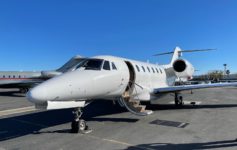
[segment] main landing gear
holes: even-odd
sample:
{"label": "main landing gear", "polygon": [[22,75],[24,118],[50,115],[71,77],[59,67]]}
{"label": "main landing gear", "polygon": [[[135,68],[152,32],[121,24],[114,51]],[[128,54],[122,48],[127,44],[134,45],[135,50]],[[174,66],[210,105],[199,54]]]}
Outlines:
{"label": "main landing gear", "polygon": [[26,93],[30,90],[27,88],[20,88],[19,92],[20,90],[20,93]]}
{"label": "main landing gear", "polygon": [[82,111],[81,108],[75,108],[72,113],[74,114],[74,119],[71,124],[71,133],[79,133],[86,134],[92,132],[91,128],[90,130],[89,127],[87,125],[85,120],[81,119],[80,119],[82,115]]}
{"label": "main landing gear", "polygon": [[183,106],[184,102],[183,103],[183,98],[179,93],[175,93],[175,106],[179,106],[177,107]]}

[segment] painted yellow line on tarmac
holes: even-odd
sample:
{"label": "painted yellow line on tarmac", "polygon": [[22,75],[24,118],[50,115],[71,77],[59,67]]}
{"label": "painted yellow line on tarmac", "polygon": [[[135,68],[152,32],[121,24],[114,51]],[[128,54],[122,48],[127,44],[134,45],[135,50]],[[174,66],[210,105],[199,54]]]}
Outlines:
{"label": "painted yellow line on tarmac", "polygon": [[105,141],[116,144],[118,144],[131,147],[135,149],[136,147],[136,149],[147,150],[156,150],[151,148],[141,146],[137,146],[129,143],[116,140],[103,138],[91,135],[86,135],[85,133],[85,136],[95,139]]}
{"label": "painted yellow line on tarmac", "polygon": [[0,117],[5,116],[16,114],[23,113],[27,112],[34,111],[36,110],[34,106],[28,106],[30,107],[26,107],[20,108],[12,109],[0,111]]}

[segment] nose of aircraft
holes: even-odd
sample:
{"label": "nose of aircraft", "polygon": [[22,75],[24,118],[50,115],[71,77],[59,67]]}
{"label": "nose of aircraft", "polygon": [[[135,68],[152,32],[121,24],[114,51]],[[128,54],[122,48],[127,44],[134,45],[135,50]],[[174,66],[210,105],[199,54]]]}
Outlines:
{"label": "nose of aircraft", "polygon": [[61,101],[80,100],[84,100],[89,98],[93,98],[99,96],[104,93],[108,91],[109,90],[104,90],[104,88],[100,88],[102,90],[98,90],[101,85],[100,84],[96,86],[95,81],[96,80],[102,81],[100,80],[104,78],[104,75],[100,75],[100,72],[90,71],[82,71],[78,70],[76,71],[68,72],[48,80],[42,83],[35,87],[27,93],[27,96],[28,100],[34,103],[41,104],[48,101]]}
{"label": "nose of aircraft", "polygon": [[46,101],[45,96],[45,89],[43,87],[39,86],[37,87],[36,87],[32,89],[28,92],[26,96],[28,100],[34,103],[42,103]]}
{"label": "nose of aircraft", "polygon": [[[44,82],[35,87],[28,92],[27,95],[28,100],[34,103],[41,104],[39,103],[43,103],[47,101],[63,101],[70,100],[75,98],[75,94],[78,98],[78,95],[83,96],[83,94],[82,92],[84,88],[82,87],[81,86],[85,80],[87,82],[85,78],[84,77],[82,78],[76,73],[78,72],[69,72],[62,75],[55,77]],[[76,76],[74,75],[75,73],[76,75]],[[77,87],[74,86],[77,85]]]}

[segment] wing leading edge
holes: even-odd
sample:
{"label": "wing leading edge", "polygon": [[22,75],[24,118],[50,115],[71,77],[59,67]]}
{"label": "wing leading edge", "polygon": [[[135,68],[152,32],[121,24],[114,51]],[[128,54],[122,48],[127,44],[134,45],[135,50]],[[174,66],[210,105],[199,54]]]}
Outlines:
{"label": "wing leading edge", "polygon": [[206,88],[224,87],[235,86],[237,86],[237,82],[233,82],[235,83],[222,83],[206,84],[190,85],[174,86],[166,87],[162,88],[158,88],[154,89],[154,94],[165,93],[177,92],[189,90],[201,89]]}

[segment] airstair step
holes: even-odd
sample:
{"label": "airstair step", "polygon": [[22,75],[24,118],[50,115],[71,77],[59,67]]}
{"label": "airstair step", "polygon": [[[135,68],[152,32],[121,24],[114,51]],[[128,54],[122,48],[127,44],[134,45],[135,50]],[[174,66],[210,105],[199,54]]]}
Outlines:
{"label": "airstair step", "polygon": [[135,108],[140,112],[145,112],[145,110],[146,106],[142,105],[140,105]]}

